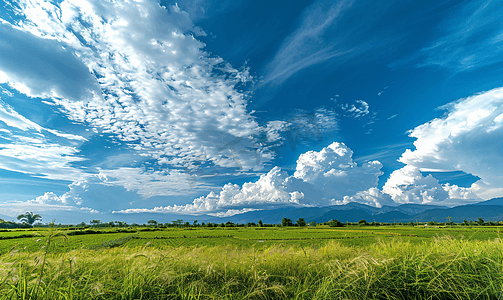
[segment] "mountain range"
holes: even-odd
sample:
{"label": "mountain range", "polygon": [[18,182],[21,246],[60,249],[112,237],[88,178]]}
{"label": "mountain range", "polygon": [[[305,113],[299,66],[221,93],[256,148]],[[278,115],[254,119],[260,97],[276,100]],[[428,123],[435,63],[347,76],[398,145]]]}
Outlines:
{"label": "mountain range", "polygon": [[[161,223],[168,223],[175,220],[181,220],[192,223],[195,219],[199,222],[225,223],[229,221],[235,223],[247,223],[252,222],[256,223],[260,220],[267,224],[280,224],[283,218],[289,218],[294,222],[302,217],[307,223],[313,221],[320,223],[335,219],[343,223],[348,222],[357,222],[361,220],[390,223],[426,222],[430,221],[439,222],[447,222],[449,216],[452,222],[460,223],[464,221],[477,221],[479,217],[486,221],[503,221],[503,197],[489,200],[482,202],[452,207],[433,205],[409,204],[403,204],[396,206],[384,206],[379,208],[357,203],[349,203],[345,205],[338,205],[322,207],[283,207],[267,210],[260,210],[224,217],[219,217],[208,215],[187,215],[156,213],[117,214],[113,221],[122,221],[129,223],[145,224],[149,220],[153,219]],[[76,220],[72,211],[58,212],[58,219],[45,212],[41,212],[44,224],[54,219],[56,223],[69,224],[75,224],[83,221],[88,224],[90,220]],[[0,219],[18,221],[13,217],[0,215]],[[101,218],[97,215],[92,218],[99,219]],[[112,221],[101,219],[102,222]]]}
{"label": "mountain range", "polygon": [[295,208],[282,208],[264,211],[255,211],[223,218],[207,218],[200,216],[199,221],[219,223],[230,221],[236,223],[258,222],[259,219],[266,223],[276,224],[281,223],[282,218],[288,218],[295,222],[299,218],[303,218],[308,222],[314,221],[318,223],[325,222],[334,219],[344,222],[357,222],[363,219],[369,222],[375,221],[376,222],[396,223],[403,222],[426,222],[430,221],[439,222],[447,222],[449,216],[452,222],[460,223],[465,220],[470,221],[477,221],[479,217],[486,221],[503,221],[503,197],[478,203],[458,206],[450,208],[445,206],[412,204],[404,204],[397,206],[384,206],[379,208],[357,203],[349,203],[345,205],[339,205],[323,207]]}

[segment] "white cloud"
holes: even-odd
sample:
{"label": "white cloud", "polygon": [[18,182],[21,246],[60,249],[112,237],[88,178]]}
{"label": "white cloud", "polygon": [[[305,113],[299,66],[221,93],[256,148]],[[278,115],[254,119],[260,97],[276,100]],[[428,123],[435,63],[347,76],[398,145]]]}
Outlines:
{"label": "white cloud", "polygon": [[66,205],[73,206],[77,205],[78,206],[82,205],[82,200],[81,195],[86,192],[89,186],[87,180],[82,180],[71,183],[69,186],[69,191],[58,197],[54,192],[46,192],[44,195],[37,197],[33,200],[27,202],[34,203],[54,205]]}
{"label": "white cloud", "polygon": [[457,71],[464,71],[500,62],[503,60],[503,29],[501,25],[501,16],[503,13],[503,6],[497,1],[483,0],[465,2],[457,10],[453,12],[451,18],[446,18],[438,27],[436,31],[442,35],[429,46],[421,50],[421,54],[426,56],[423,62],[419,62],[419,66],[437,65],[453,69]]}
{"label": "white cloud", "polygon": [[[414,143],[416,150],[406,150],[399,160],[408,165],[423,169],[452,170],[459,170],[481,178],[480,186],[485,186],[484,193],[493,195],[496,193],[489,193],[487,188],[498,189],[503,188],[503,169],[498,166],[503,166],[503,158],[501,150],[503,146],[503,124],[500,116],[503,112],[503,88],[499,88],[463,99],[444,107],[449,110],[443,117],[435,119],[417,127],[411,131],[410,136],[417,139]],[[481,194],[476,194],[485,199]]]}
{"label": "white cloud", "polygon": [[31,129],[33,129],[39,132],[43,129],[41,126],[27,119],[15,111],[12,107],[8,105],[4,102],[0,100],[0,120],[8,126],[16,128],[25,131]]}
{"label": "white cloud", "polygon": [[8,127],[0,131],[0,168],[46,178],[60,180],[77,180],[85,176],[82,170],[73,166],[74,163],[84,161],[84,158],[78,156],[79,152],[77,146],[88,139],[79,136],[45,128],[22,116],[11,107],[0,100],[0,121]]}
{"label": "white cloud", "polygon": [[352,196],[358,192],[366,190],[377,186],[379,176],[383,174],[380,169],[382,168],[382,164],[377,161],[366,162],[360,168],[352,159],[353,151],[342,143],[333,143],[319,152],[313,151],[309,151],[301,155],[297,161],[297,165],[294,177],[316,186],[322,188],[325,195],[335,200],[343,199],[344,196]]}
{"label": "white cloud", "polygon": [[354,49],[349,49],[343,46],[340,42],[343,38],[338,39],[334,42],[333,36],[328,37],[324,37],[325,33],[332,32],[336,24],[336,20],[348,10],[351,6],[353,1],[341,1],[336,4],[328,4],[321,1],[317,1],[304,10],[302,21],[298,28],[288,37],[287,37],[271,62],[268,66],[268,74],[265,79],[266,84],[274,81],[280,83],[299,71],[310,66],[321,63],[329,59],[350,53]]}
{"label": "white cloud", "polygon": [[[74,121],[85,122],[105,133],[112,133],[131,147],[156,159],[159,163],[194,169],[200,164],[210,162],[217,166],[260,170],[263,163],[272,159],[272,155],[266,148],[261,148],[255,138],[263,131],[246,109],[247,94],[240,93],[236,87],[251,80],[247,69],[236,70],[219,58],[211,56],[203,50],[204,44],[196,39],[194,35],[205,35],[203,31],[194,25],[187,14],[176,6],[162,7],[155,1],[130,2],[86,1],[66,0],[58,4],[46,2],[19,1],[20,10],[18,14],[23,18],[9,31],[14,40],[31,40],[27,47],[40,53],[37,59],[43,60],[51,55],[42,51],[48,47],[65,47],[60,51],[67,64],[73,67],[85,66],[88,78],[90,73],[96,77],[97,91],[91,83],[81,85],[82,91],[65,91],[64,87],[73,87],[72,81],[65,81],[63,76],[51,76],[52,85],[44,86],[31,77],[22,77],[15,68],[4,70],[11,86],[26,94],[51,98]],[[15,81],[26,89],[10,83]]]}
{"label": "white cloud", "polygon": [[294,152],[298,144],[306,145],[313,142],[318,143],[322,141],[326,136],[335,135],[338,131],[338,122],[337,113],[333,110],[323,107],[319,107],[311,111],[297,109],[290,113],[284,121],[274,121],[268,122],[265,130],[268,143],[272,143],[267,146],[289,146]]}
{"label": "white cloud", "polygon": [[394,206],[398,204],[392,200],[390,196],[384,193],[376,187],[373,187],[367,190],[358,192],[353,196],[344,196],[343,201],[339,200],[335,201],[335,204],[340,205],[344,205],[349,203],[354,202],[371,206],[376,207],[381,207],[385,205],[390,206]]}
{"label": "white cloud", "polygon": [[438,180],[431,175],[423,176],[419,168],[409,165],[397,170],[391,174],[383,188],[383,193],[389,195],[394,202],[399,203],[432,204],[452,206],[482,201],[480,200],[489,198],[480,197],[487,190],[485,186],[482,186],[480,181],[473,184],[470,188],[460,187],[454,184],[445,183],[441,185]]}
{"label": "white cloud", "polygon": [[101,169],[98,176],[101,180],[101,184],[119,186],[123,187],[128,191],[133,191],[144,198],[148,198],[158,196],[175,196],[195,194],[215,187],[203,182],[193,182],[194,179],[187,174],[177,170],[163,171],[149,171],[138,168],[121,168],[110,170]]}
{"label": "white cloud", "polygon": [[67,146],[62,146],[58,144],[24,143],[7,143],[9,144],[0,143],[0,168],[4,169],[57,180],[77,179],[83,177],[83,172],[79,169],[72,167],[72,163],[84,160],[83,158],[76,156],[78,150],[73,147]]}
{"label": "white cloud", "polygon": [[11,106],[0,100],[0,121],[6,124],[7,126],[19,129],[23,131],[34,130],[40,133],[44,131],[48,132],[56,136],[71,140],[86,141],[88,140],[81,136],[61,132],[57,130],[49,129],[43,127],[17,113]]}
{"label": "white cloud", "polygon": [[[81,213],[86,214],[93,213],[91,214],[101,213],[94,209],[87,207],[77,207],[63,204],[59,204],[55,201],[51,203],[28,202],[15,201],[11,202],[4,202],[0,203],[0,213],[10,216],[14,217],[22,213],[29,211],[36,212],[42,214],[43,219],[41,221],[46,222],[51,220],[46,218],[46,215],[51,214],[56,211],[61,212],[70,212],[74,215]],[[79,214],[79,218],[83,217]],[[51,195],[47,196],[50,197]]]}
{"label": "white cloud", "polygon": [[99,93],[96,80],[91,75],[88,68],[73,55],[69,49],[65,49],[59,42],[35,36],[5,23],[0,23],[0,50],[2,54],[0,58],[0,68],[4,74],[0,79],[0,83],[7,83],[12,87],[31,97],[49,98],[54,97],[75,100],[82,100],[89,97],[93,93]]}
{"label": "white cloud", "polygon": [[429,204],[443,201],[449,198],[449,193],[445,191],[439,183],[437,179],[430,175],[424,177],[418,168],[411,166],[406,166],[402,168],[394,171],[390,176],[383,188],[383,192],[391,196],[392,200],[397,203],[406,203]]}
{"label": "white cloud", "polygon": [[355,101],[356,105],[354,104],[348,105],[350,104],[341,104],[340,107],[344,112],[344,116],[358,119],[369,114],[369,107],[368,103],[362,100],[357,100]]}
{"label": "white cloud", "polygon": [[261,209],[269,209],[282,206],[327,206],[342,201],[349,201],[364,202],[374,206],[380,206],[384,204],[391,204],[388,197],[376,190],[378,177],[383,173],[379,170],[382,166],[379,161],[368,162],[359,167],[352,160],[352,151],[342,143],[333,143],[319,152],[310,151],[301,155],[297,161],[297,169],[293,177],[289,175],[279,167],[275,167],[266,174],[260,176],[256,182],[247,182],[241,186],[229,183],[223,186],[219,193],[211,192],[207,195],[194,199],[193,203],[185,205],[162,206],[151,209],[126,209],[114,213],[129,213],[152,212],[189,214],[229,214],[237,211]]}
{"label": "white cloud", "polygon": [[239,214],[248,213],[246,212],[257,211],[261,209],[256,209],[244,208],[246,209],[237,210],[231,209],[226,211],[226,212],[211,213],[207,214],[209,215],[222,218],[227,217],[233,216]]}

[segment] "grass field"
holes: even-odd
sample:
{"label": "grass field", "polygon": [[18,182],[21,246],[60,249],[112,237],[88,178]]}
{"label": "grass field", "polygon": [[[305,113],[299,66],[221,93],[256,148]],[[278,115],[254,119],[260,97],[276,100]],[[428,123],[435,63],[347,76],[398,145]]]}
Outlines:
{"label": "grass field", "polygon": [[480,226],[472,227],[429,228],[406,226],[354,226],[335,228],[318,226],[301,228],[173,228],[165,229],[141,228],[65,230],[61,229],[11,230],[0,232],[0,299],[503,299],[503,246],[498,227]]}

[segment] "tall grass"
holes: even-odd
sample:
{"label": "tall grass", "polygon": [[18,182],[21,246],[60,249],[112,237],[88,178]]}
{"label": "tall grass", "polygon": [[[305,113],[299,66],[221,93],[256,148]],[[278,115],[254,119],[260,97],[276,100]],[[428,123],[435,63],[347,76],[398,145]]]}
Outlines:
{"label": "tall grass", "polygon": [[422,244],[411,244],[398,239],[377,242],[367,248],[347,247],[334,241],[318,248],[286,248],[279,245],[265,249],[239,249],[231,246],[199,247],[178,247],[162,249],[118,247],[94,250],[85,249],[63,253],[52,253],[45,251],[37,253],[11,253],[0,257],[0,299],[339,299],[503,299],[503,243],[498,239],[490,241],[470,241],[446,238],[439,238]]}

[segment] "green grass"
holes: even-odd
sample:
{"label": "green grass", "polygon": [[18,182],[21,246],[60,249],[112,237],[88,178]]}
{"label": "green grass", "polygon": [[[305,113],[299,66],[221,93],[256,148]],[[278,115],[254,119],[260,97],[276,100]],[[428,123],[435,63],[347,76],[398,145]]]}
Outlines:
{"label": "green grass", "polygon": [[172,229],[158,231],[114,232],[79,235],[68,235],[69,231],[38,231],[39,237],[27,237],[0,241],[2,249],[11,247],[0,255],[0,300],[7,299],[503,299],[503,243],[499,238],[498,228],[414,228],[406,226],[386,227],[354,227],[346,228],[268,228],[260,231],[253,228],[188,230]]}

